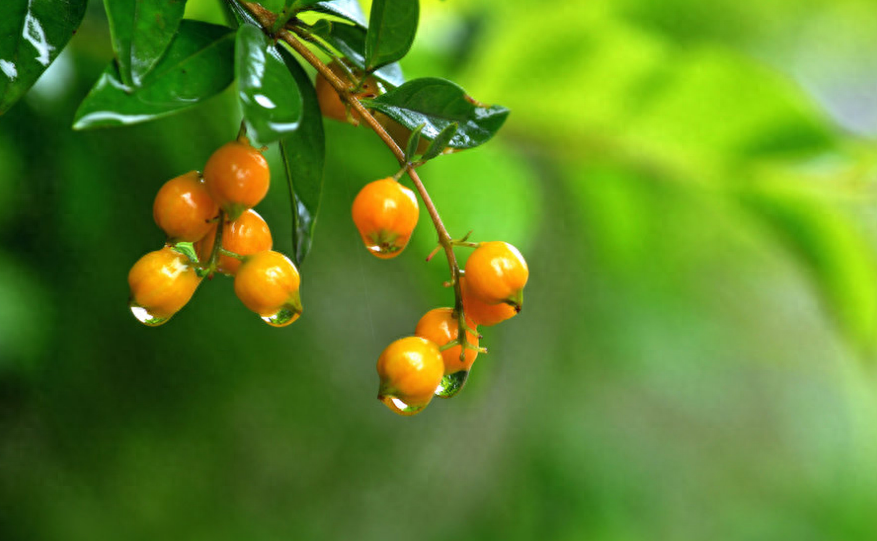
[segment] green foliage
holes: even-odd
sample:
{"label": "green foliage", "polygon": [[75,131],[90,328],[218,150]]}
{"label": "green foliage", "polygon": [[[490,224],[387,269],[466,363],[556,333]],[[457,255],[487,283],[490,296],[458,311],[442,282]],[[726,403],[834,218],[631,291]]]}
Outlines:
{"label": "green foliage", "polygon": [[399,60],[405,56],[413,43],[417,28],[419,17],[419,0],[374,0],[371,8],[368,31],[365,43],[365,63],[367,71],[372,71],[382,66]]}
{"label": "green foliage", "polygon": [[108,20],[119,74],[123,83],[130,87],[140,86],[150,71],[155,67],[175,36],[185,9],[186,0],[140,0],[133,2],[126,0],[103,0]]}
{"label": "green foliage", "polygon": [[[360,26],[352,25],[321,19],[313,27],[311,31],[325,41],[339,52],[353,65],[361,70],[366,71],[365,48],[366,30]],[[373,75],[382,81],[394,87],[402,85],[405,81],[404,77],[398,63],[391,62],[373,71]]]}
{"label": "green foliage", "polygon": [[5,0],[0,13],[0,115],[7,110],[21,98],[59,54],[78,27],[85,13],[87,0]]}

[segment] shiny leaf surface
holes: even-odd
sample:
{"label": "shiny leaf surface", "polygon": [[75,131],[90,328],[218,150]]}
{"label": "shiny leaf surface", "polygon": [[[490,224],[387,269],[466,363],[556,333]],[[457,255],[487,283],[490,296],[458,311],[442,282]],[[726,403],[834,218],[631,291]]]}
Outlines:
{"label": "shiny leaf surface", "polygon": [[141,86],[148,73],[154,69],[172,41],[177,31],[183,16],[186,0],[103,0],[110,26],[110,33],[121,79],[128,86]]}
{"label": "shiny leaf surface", "polygon": [[444,128],[435,139],[431,142],[429,146],[422,156],[422,161],[428,161],[438,156],[447,148],[449,143],[458,130],[458,125],[455,123],[451,123]]}
{"label": "shiny leaf surface", "polygon": [[397,61],[404,57],[412,45],[417,30],[419,15],[419,0],[375,0],[372,4],[368,32],[366,38],[365,50],[366,64],[369,71],[389,63]]}
{"label": "shiny leaf surface", "polygon": [[70,0],[62,2],[50,0],[4,0],[0,10],[0,114],[6,111],[23,96],[45,70],[55,59],[75,32],[84,16],[87,0]]}
{"label": "shiny leaf surface", "polygon": [[[312,31],[323,39],[360,69],[365,70],[365,50],[366,30],[360,27],[334,21],[320,20],[314,26]],[[382,81],[394,87],[402,85],[405,81],[399,63],[393,62],[374,71],[373,75]]]}
{"label": "shiny leaf surface", "polygon": [[280,46],[279,51],[301,94],[303,107],[301,122],[298,129],[284,136],[279,142],[291,197],[293,220],[293,246],[295,263],[300,266],[309,251],[320,204],[325,156],[325,144],[322,118],[313,85],[306,73],[286,49]]}
{"label": "shiny leaf surface", "polygon": [[366,20],[365,15],[358,1],[356,0],[335,0],[331,1],[321,1],[308,8],[310,10],[332,15],[339,17],[364,28],[368,26]]}
{"label": "shiny leaf surface", "polygon": [[367,107],[381,111],[409,129],[415,129],[419,124],[424,123],[423,136],[429,139],[435,139],[449,124],[458,123],[458,129],[449,142],[449,146],[460,149],[478,146],[489,140],[500,128],[509,114],[509,110],[501,106],[480,104],[467,95],[461,87],[449,81],[438,78],[423,78],[410,81],[401,86],[373,99],[362,100]]}
{"label": "shiny leaf surface", "polygon": [[164,116],[189,107],[218,93],[229,85],[233,79],[234,32],[226,27],[201,22],[184,20],[181,25],[177,36],[160,62],[144,81],[142,87],[134,92],[128,93],[114,62],[107,68],[77,110],[74,121],[74,129],[83,129],[134,124]]}
{"label": "shiny leaf surface", "polygon": [[284,135],[297,129],[302,115],[302,97],[298,90],[298,86],[277,49],[266,35],[260,29],[247,23],[238,28],[235,47],[235,69],[238,81],[239,96],[248,133],[258,144],[265,145],[276,141]]}

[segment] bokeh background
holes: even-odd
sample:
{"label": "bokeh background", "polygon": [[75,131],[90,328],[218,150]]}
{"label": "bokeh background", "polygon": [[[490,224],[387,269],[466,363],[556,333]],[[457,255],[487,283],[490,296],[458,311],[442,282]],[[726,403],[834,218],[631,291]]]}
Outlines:
{"label": "bokeh background", "polygon": [[[436,159],[421,171],[452,234],[510,241],[525,253],[532,271],[523,314],[483,333],[491,354],[479,357],[464,392],[412,418],[397,418],[376,400],[375,358],[390,341],[411,333],[423,312],[452,302],[442,257],[423,263],[436,239],[425,214],[407,252],[389,263],[367,255],[349,218],[350,203],[361,185],[397,170],[391,155],[370,132],[327,120],[328,153],[323,204],[312,252],[302,268],[304,318],[282,331],[268,327],[239,303],[227,278],[204,283],[191,303],[163,328],[144,328],[128,313],[126,273],[135,260],[164,241],[151,219],[152,198],[164,180],[202,166],[213,149],[234,136],[239,118],[233,89],[188,112],[140,126],[91,132],[71,132],[72,114],[113,54],[101,2],[93,0],[83,24],[65,52],[24,100],[0,119],[0,538],[6,541],[125,539],[234,540],[328,539],[777,540],[876,539],[877,490],[877,228],[875,224],[877,161],[877,13],[872,0],[758,0],[422,1],[423,19],[413,51],[402,63],[408,77],[438,75],[455,80],[481,101],[506,105],[513,111],[501,134],[484,147]],[[259,211],[271,223],[277,248],[290,251],[290,216],[277,153],[271,150],[275,184]],[[219,1],[189,0],[187,16],[221,23]]]}

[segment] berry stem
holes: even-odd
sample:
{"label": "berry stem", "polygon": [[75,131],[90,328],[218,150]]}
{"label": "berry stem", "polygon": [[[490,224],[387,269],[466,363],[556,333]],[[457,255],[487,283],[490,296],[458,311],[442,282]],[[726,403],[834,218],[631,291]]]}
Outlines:
{"label": "berry stem", "polygon": [[220,253],[222,250],[222,239],[225,220],[226,216],[224,210],[219,211],[218,219],[214,241],[207,267],[208,275],[212,275],[216,270]]}
{"label": "berry stem", "polygon": [[276,38],[285,42],[300,56],[311,65],[327,80],[343,101],[358,113],[362,119],[378,136],[396,157],[400,165],[405,168],[425,206],[437,232],[438,240],[446,255],[450,271],[455,297],[454,313],[458,321],[458,329],[461,345],[461,360],[463,360],[467,342],[465,328],[466,327],[460,280],[461,270],[454,251],[454,244],[427,190],[412,164],[406,162],[404,152],[351,90],[349,85],[341,79],[300,40],[287,30],[282,30],[275,34],[272,31],[276,18],[274,14],[260,5],[244,0],[233,0],[250,13],[259,23],[263,31]]}

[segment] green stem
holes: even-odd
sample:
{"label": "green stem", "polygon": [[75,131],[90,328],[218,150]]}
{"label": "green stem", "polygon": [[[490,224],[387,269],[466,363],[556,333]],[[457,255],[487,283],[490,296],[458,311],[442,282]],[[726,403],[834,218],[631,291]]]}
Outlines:
{"label": "green stem", "polygon": [[212,275],[216,270],[219,257],[221,251],[222,241],[225,219],[225,212],[222,210],[219,211],[218,220],[214,241],[207,267],[208,275]]}

